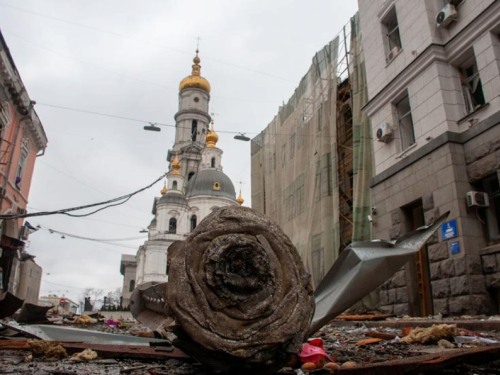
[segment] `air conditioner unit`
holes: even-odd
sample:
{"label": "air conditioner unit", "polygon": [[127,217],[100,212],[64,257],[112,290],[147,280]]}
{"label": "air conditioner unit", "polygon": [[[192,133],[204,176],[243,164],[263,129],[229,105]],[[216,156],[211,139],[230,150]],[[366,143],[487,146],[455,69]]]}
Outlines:
{"label": "air conditioner unit", "polygon": [[376,135],[378,141],[387,143],[388,142],[392,140],[393,136],[393,132],[390,126],[386,123],[382,123],[377,130]]}
{"label": "air conditioner unit", "polygon": [[438,14],[436,19],[437,25],[440,28],[445,28],[452,22],[457,20],[458,18],[458,13],[455,6],[451,4],[447,4]]}
{"label": "air conditioner unit", "polygon": [[466,195],[467,203],[468,207],[489,207],[489,199],[487,193],[474,191],[470,191],[466,193]]}
{"label": "air conditioner unit", "polygon": [[389,53],[387,59],[388,62],[392,61],[398,54],[400,50],[398,46],[394,46],[390,52]]}
{"label": "air conditioner unit", "polygon": [[25,226],[22,226],[19,230],[19,238],[22,240],[27,240],[30,233],[29,232],[29,228]]}

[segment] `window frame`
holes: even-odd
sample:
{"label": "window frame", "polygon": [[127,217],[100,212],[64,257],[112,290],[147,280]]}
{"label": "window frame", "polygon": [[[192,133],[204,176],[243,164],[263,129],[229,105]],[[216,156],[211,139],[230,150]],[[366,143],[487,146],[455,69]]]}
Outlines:
{"label": "window frame", "polygon": [[[398,124],[398,130],[400,141],[402,151],[406,150],[416,143],[415,129],[412,116],[412,112],[410,98],[407,91],[406,94],[394,103],[395,111]],[[408,109],[406,110],[401,107],[406,100]],[[403,122],[409,120],[409,124]],[[410,137],[407,139],[408,135]]]}

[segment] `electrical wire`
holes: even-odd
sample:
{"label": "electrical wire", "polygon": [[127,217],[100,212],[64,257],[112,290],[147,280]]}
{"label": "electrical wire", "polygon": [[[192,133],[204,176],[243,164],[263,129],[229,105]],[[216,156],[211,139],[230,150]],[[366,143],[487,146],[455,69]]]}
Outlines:
{"label": "electrical wire", "polygon": [[[95,115],[113,118],[136,122],[144,124],[153,124],[159,126],[182,129],[192,129],[188,126],[177,126],[173,124],[169,124],[133,118],[105,113],[63,106],[39,102],[37,102],[37,105],[66,110]],[[333,135],[329,136],[324,136],[320,134],[309,134],[287,133],[273,133],[265,131],[257,132],[247,132],[233,131],[217,129],[216,132],[218,133],[233,134],[246,134],[253,135],[264,134],[270,136],[289,136],[296,135],[296,137],[331,138],[337,137]]]}
{"label": "electrical wire", "polygon": [[[38,161],[37,162],[41,163],[54,170],[71,179],[89,188],[106,196],[111,197],[113,196],[100,190],[92,186],[87,184],[84,182],[65,172],[51,165],[50,165],[42,160]],[[129,205],[125,207],[127,207],[131,208],[144,214],[149,215],[149,212],[147,212],[131,205]]]}
{"label": "electrical wire", "polygon": [[[152,183],[147,186],[136,191],[135,192],[106,201],[87,205],[51,211],[39,212],[14,215],[0,215],[0,219],[15,219],[31,217],[46,216],[60,214],[64,214],[73,217],[86,217],[108,208],[123,204],[133,197],[135,195],[145,190],[150,188],[163,179],[165,175],[162,175]],[[89,213],[83,214],[70,214],[69,212],[90,208],[103,205],[107,205]]]}
{"label": "electrical wire", "polygon": [[145,236],[141,236],[122,238],[117,238],[103,239],[87,237],[74,234],[56,230],[49,228],[42,227],[39,229],[43,229],[48,231],[51,233],[55,233],[74,238],[79,239],[106,243],[107,242],[114,242],[129,241],[141,239],[145,239],[146,237]]}

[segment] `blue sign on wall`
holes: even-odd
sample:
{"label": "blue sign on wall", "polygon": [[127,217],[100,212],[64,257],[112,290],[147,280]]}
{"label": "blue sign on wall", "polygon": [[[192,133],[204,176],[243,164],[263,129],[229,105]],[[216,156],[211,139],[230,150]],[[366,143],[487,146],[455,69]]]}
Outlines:
{"label": "blue sign on wall", "polygon": [[443,240],[447,240],[458,236],[456,220],[452,220],[441,225],[442,238]]}
{"label": "blue sign on wall", "polygon": [[454,242],[450,243],[450,251],[452,255],[460,253],[460,245],[459,241]]}

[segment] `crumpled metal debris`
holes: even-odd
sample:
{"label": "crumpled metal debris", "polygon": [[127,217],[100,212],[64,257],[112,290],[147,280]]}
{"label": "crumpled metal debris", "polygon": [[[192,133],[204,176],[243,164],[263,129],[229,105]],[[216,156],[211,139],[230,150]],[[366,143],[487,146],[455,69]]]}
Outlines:
{"label": "crumpled metal debris", "polygon": [[384,241],[358,242],[344,250],[316,291],[313,302],[310,280],[292,243],[276,224],[254,210],[240,207],[226,207],[216,211],[203,220],[186,240],[176,242],[169,247],[169,283],[138,287],[131,296],[133,315],[143,324],[159,332],[168,324],[179,338],[174,344],[201,362],[221,371],[237,371],[241,373],[270,373],[280,368],[292,354],[299,352],[306,335],[313,333],[387,280],[407,262],[425,243],[446,219],[448,213],[437,219],[434,223],[400,239],[394,243]]}
{"label": "crumpled metal debris", "polygon": [[0,319],[12,316],[23,304],[23,300],[15,296],[9,292],[0,292]]}
{"label": "crumpled metal debris", "polygon": [[149,346],[151,342],[165,342],[165,340],[148,338],[144,338],[127,335],[122,335],[99,332],[75,328],[64,327],[51,325],[25,325],[21,326],[14,322],[2,323],[2,325],[6,327],[22,333],[28,337],[49,341],[74,342],[96,343],[103,344],[126,345],[140,345]]}
{"label": "crumpled metal debris", "polygon": [[18,317],[17,317],[16,321],[20,323],[41,323],[48,322],[46,315],[48,311],[53,307],[51,306],[40,306],[28,303],[25,303],[22,307]]}
{"label": "crumpled metal debris", "polygon": [[394,243],[386,241],[356,242],[352,244],[343,251],[328,273],[319,285],[315,292],[315,311],[309,333],[312,334],[320,329],[324,325],[356,303],[391,277],[423,247],[425,243],[438,229],[446,220],[449,215],[448,211],[435,220],[431,225],[420,228],[415,231],[400,238]]}

